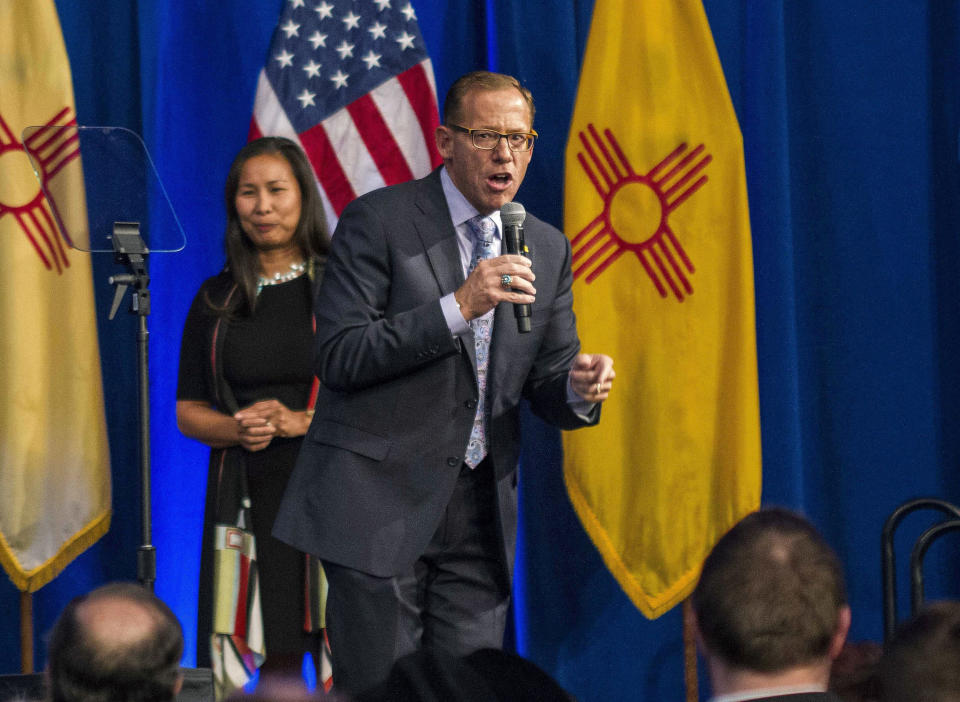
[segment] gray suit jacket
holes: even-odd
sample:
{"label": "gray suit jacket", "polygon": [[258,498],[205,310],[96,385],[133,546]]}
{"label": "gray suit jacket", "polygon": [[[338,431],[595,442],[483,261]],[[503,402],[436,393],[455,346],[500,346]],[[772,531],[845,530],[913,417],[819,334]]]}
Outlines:
{"label": "gray suit jacket", "polygon": [[[464,281],[456,238],[437,170],[423,179],[369,193],[352,202],[341,215],[316,303],[316,372],[322,384],[313,419],[273,530],[276,537],[318,557],[383,578],[396,574],[419,558],[436,529],[457,479],[472,426],[478,394],[472,338],[461,341],[451,337],[438,300],[457,289]],[[526,397],[536,415],[561,428],[574,428],[586,424],[570,410],[565,397],[567,372],[579,348],[572,305],[569,241],[558,230],[528,214],[524,226],[538,290],[529,334],[518,333],[510,304],[496,308],[488,374],[489,454],[496,475],[500,526],[507,568],[512,569],[517,517],[516,468],[519,450],[519,402]],[[588,422],[599,420],[598,406]]]}

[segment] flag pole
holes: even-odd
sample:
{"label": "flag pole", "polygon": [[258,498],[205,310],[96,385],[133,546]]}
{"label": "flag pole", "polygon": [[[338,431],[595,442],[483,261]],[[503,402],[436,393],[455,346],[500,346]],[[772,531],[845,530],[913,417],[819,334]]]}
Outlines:
{"label": "flag pole", "polygon": [[32,674],[34,665],[33,658],[33,623],[32,600],[32,593],[25,591],[20,591],[20,611],[21,617],[20,634],[21,656],[21,673],[26,674]]}
{"label": "flag pole", "polygon": [[690,599],[686,598],[683,602],[682,606],[684,661],[684,672],[686,692],[686,702],[698,702],[699,697],[696,644],[694,621],[694,616]]}

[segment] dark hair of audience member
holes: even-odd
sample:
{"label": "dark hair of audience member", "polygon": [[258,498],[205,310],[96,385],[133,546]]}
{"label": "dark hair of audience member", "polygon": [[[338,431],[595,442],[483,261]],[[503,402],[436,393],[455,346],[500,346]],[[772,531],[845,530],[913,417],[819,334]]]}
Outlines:
{"label": "dark hair of audience member", "polygon": [[574,698],[547,674],[533,663],[515,654],[496,649],[481,649],[465,656],[457,657],[435,650],[421,649],[398,660],[394,665],[387,679],[379,685],[356,696],[357,702],[505,702],[515,700],[535,700],[539,702],[575,702]]}
{"label": "dark hair of audience member", "polygon": [[[50,698],[54,702],[156,702],[174,699],[180,677],[179,663],[183,653],[183,638],[180,623],[168,606],[143,587],[132,583],[113,583],[73,599],[61,613],[50,634],[48,645],[48,666]],[[91,631],[88,608],[111,601],[137,604],[146,615],[150,625],[137,640],[104,640],[100,634]]]}
{"label": "dark hair of audience member", "polygon": [[831,665],[829,685],[828,689],[833,692],[845,702],[877,702],[877,673],[882,650],[881,645],[872,641],[846,642],[840,653]]}
{"label": "dark hair of audience member", "polygon": [[262,677],[255,690],[248,692],[241,690],[236,690],[227,697],[225,702],[346,702],[349,698],[339,695],[335,692],[325,693],[318,690],[312,692],[307,689],[302,679],[290,676],[275,675],[267,677]]}
{"label": "dark hair of audience member", "polygon": [[806,519],[787,510],[771,507],[748,515],[721,538],[705,561],[699,582],[692,596],[693,607],[705,646],[729,666],[763,672],[775,672],[811,663],[827,655],[846,597],[842,568],[834,552]]}
{"label": "dark hair of audience member", "polygon": [[880,663],[879,682],[879,699],[883,702],[960,702],[960,601],[943,601],[930,604],[900,626],[886,646]]}

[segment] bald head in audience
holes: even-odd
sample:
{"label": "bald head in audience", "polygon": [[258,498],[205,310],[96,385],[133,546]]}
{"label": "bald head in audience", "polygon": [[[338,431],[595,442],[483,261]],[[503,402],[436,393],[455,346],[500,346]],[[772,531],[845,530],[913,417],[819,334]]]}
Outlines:
{"label": "bald head in audience", "polygon": [[129,583],[114,583],[99,588],[70,602],[55,623],[49,638],[48,671],[51,699],[56,702],[165,702],[174,699],[182,683],[179,664],[183,651],[183,637],[179,622],[166,604],[140,585]]}

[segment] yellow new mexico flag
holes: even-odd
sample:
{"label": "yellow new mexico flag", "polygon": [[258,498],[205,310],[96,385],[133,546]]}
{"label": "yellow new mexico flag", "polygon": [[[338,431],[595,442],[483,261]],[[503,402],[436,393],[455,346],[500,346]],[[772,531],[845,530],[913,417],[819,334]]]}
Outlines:
{"label": "yellow new mexico flag", "polygon": [[759,506],[761,469],[751,244],[741,136],[704,11],[699,0],[596,0],[566,155],[565,227],[573,246],[574,291],[579,333],[585,350],[613,355],[617,377],[598,426],[564,435],[565,481],[573,505],[611,572],[637,607],[648,617],[657,617],[690,594],[707,551],[734,522]]}
{"label": "yellow new mexico flag", "polygon": [[[57,130],[53,125],[76,125],[69,65],[53,0],[32,0],[28,2],[0,2],[0,25],[5,39],[0,44],[0,282],[0,465],[0,563],[20,590],[35,591],[108,530],[110,515],[109,459],[102,395],[90,257],[69,248],[54,222],[58,214],[69,231],[86,231],[86,212],[76,130]],[[63,192],[73,182],[74,201],[57,200],[56,211],[44,198],[20,139],[23,128],[36,124],[46,127],[29,138],[31,150],[39,153],[43,180]]]}

